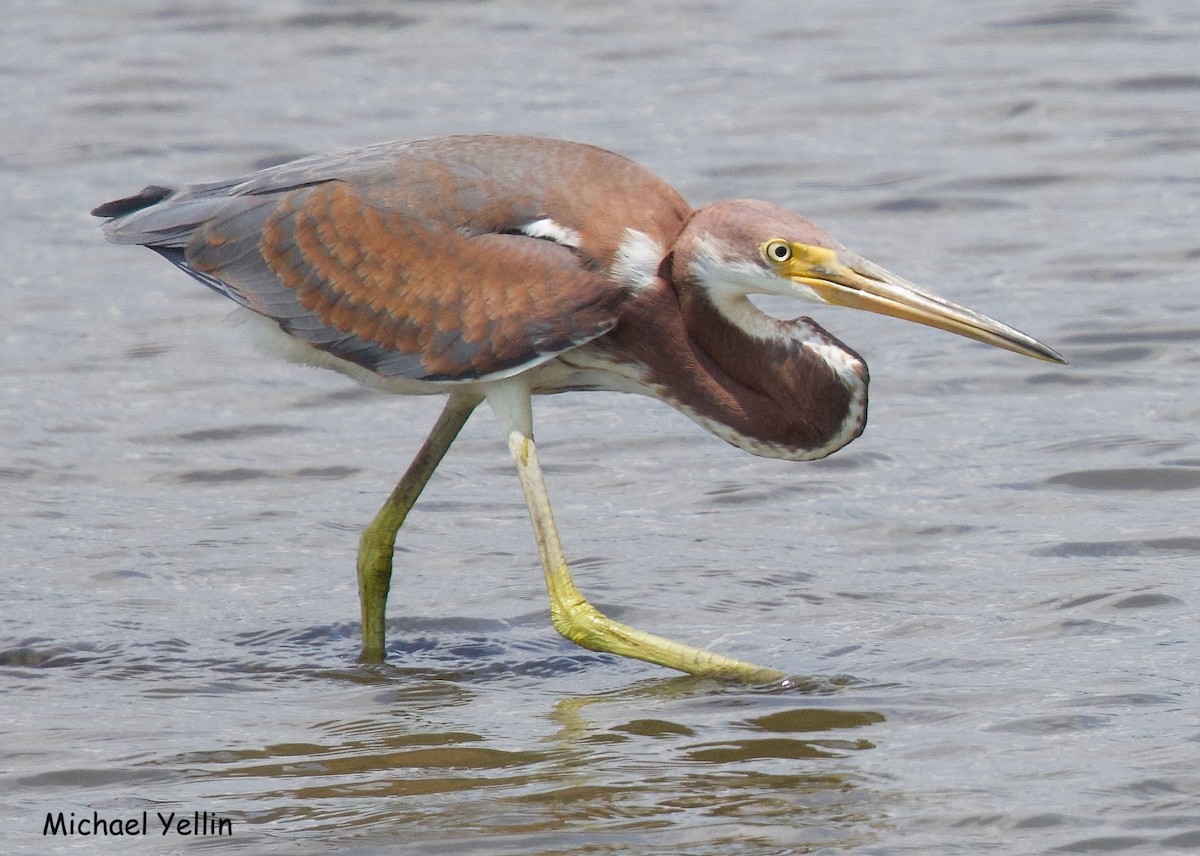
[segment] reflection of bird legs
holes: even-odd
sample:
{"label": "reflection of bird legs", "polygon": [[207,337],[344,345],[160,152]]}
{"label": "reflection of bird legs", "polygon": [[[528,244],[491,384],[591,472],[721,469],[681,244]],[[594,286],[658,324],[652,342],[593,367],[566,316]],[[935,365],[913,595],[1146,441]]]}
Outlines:
{"label": "reflection of bird legs", "polygon": [[488,391],[488,399],[507,434],[509,449],[513,456],[525,495],[543,565],[554,627],[567,639],[588,649],[640,659],[695,675],[744,681],[750,683],[766,683],[784,679],[786,674],[663,638],[612,620],[595,609],[575,587],[559,540],[533,438],[530,394],[525,382],[520,377],[494,384]]}
{"label": "reflection of bird legs", "polygon": [[394,547],[397,532],[428,481],[471,414],[483,398],[474,394],[452,393],[436,423],[404,475],[380,510],[361,536],[357,563],[362,622],[361,626],[363,643],[360,662],[382,663],[385,656],[385,613],[392,572]]}

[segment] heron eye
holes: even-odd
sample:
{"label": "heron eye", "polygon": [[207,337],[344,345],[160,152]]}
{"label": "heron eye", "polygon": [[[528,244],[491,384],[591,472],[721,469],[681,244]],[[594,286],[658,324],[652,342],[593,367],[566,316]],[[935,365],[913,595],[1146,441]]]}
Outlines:
{"label": "heron eye", "polygon": [[792,250],[790,244],[782,240],[777,239],[767,242],[764,248],[764,253],[769,260],[778,263],[789,261],[792,256]]}

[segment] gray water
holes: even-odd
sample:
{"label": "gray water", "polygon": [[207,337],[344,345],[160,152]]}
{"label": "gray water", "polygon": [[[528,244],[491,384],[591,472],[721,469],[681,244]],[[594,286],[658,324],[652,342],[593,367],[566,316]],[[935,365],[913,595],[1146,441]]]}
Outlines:
{"label": "gray water", "polygon": [[[0,26],[0,289],[0,665],[0,843],[5,853],[631,853],[1164,853],[1200,849],[1200,641],[1197,637],[1200,473],[1200,11],[1191,0],[1116,3],[424,2],[61,2],[7,3]],[[863,255],[935,291],[1025,329],[1063,351],[1072,365],[1055,368],[887,318],[831,309],[818,318],[872,363],[872,420],[863,438],[824,463],[798,464],[750,458],[655,401],[595,393],[538,401],[535,414],[552,497],[581,589],[614,618],[801,675],[792,691],[724,686],[573,648],[552,632],[524,504],[496,423],[480,410],[401,533],[385,667],[357,666],[356,539],[434,420],[439,402],[371,394],[336,375],[270,361],[228,319],[230,305],[145,251],[104,245],[87,210],[146,184],[222,178],[301,154],[395,138],[473,131],[537,133],[598,143],[642,160],[692,199],[756,196],[801,209]],[[145,838],[42,836],[46,815],[152,819]],[[161,836],[155,814],[206,812],[232,821],[232,836]]]}

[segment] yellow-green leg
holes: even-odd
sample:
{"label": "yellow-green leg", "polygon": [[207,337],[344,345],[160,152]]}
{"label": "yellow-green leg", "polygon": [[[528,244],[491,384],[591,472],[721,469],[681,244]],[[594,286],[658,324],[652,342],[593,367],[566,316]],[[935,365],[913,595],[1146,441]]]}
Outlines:
{"label": "yellow-green leg", "polygon": [[365,529],[360,540],[357,567],[362,623],[362,650],[359,662],[372,663],[384,662],[385,654],[385,615],[392,571],[396,535],[410,510],[470,415],[482,399],[475,394],[452,394],[433,428],[404,475],[370,524]]}
{"label": "yellow-green leg", "polygon": [[754,683],[767,683],[786,679],[785,673],[721,655],[648,633],[610,619],[590,604],[574,585],[559,539],[532,435],[529,393],[517,383],[500,389],[489,390],[488,398],[508,432],[508,444],[516,465],[526,499],[544,569],[553,625],[565,638],[588,649],[639,659],[694,675]]}

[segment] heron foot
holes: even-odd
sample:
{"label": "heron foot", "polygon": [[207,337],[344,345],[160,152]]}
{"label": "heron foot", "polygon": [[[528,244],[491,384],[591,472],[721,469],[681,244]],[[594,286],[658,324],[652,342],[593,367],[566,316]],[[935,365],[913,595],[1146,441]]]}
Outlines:
{"label": "heron foot", "polygon": [[[784,680],[786,673],[695,647],[640,630],[607,617],[579,595],[576,589],[574,600],[569,603],[551,601],[552,623],[561,635],[584,648],[642,660],[694,675],[753,684],[764,684]],[[561,587],[565,575],[567,585],[575,589],[564,566],[555,572]]]}

